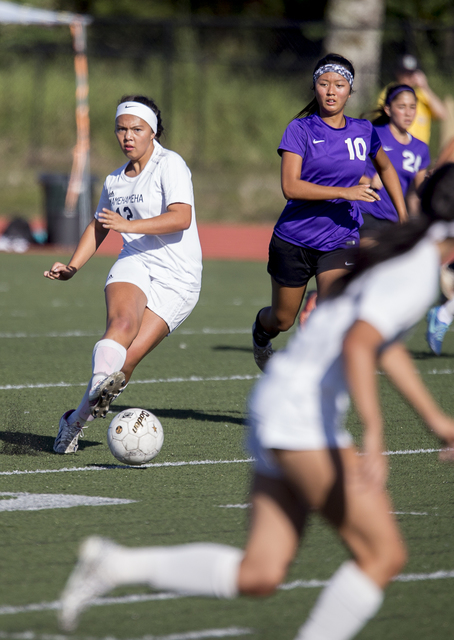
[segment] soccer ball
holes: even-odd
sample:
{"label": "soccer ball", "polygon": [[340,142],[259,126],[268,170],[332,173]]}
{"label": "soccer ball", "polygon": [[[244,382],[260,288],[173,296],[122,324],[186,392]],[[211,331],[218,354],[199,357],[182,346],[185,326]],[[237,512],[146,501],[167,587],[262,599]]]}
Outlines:
{"label": "soccer ball", "polygon": [[131,408],[123,411],[115,416],[108,427],[107,442],[113,456],[121,462],[130,465],[141,465],[153,459],[161,450],[164,439],[163,428],[157,417],[150,412],[140,408]]}

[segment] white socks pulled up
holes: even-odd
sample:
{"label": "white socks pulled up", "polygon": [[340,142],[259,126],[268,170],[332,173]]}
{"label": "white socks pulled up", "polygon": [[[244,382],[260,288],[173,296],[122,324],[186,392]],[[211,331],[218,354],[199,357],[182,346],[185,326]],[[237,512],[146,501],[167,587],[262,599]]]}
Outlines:
{"label": "white socks pulled up", "polygon": [[170,591],[194,595],[222,598],[233,598],[238,595],[238,576],[240,564],[244,554],[242,550],[230,546],[210,543],[196,543],[167,547],[155,547],[131,548],[113,545],[106,560],[110,579],[118,586],[128,584],[147,584],[158,590]]}
{"label": "white socks pulled up", "polygon": [[109,374],[114,373],[122,368],[126,359],[127,352],[126,348],[114,340],[108,339],[102,339],[96,343],[93,350],[92,363],[92,376],[81,402],[77,409],[69,416],[69,425],[77,421],[83,424],[93,420],[89,403],[89,394],[92,388]]}
{"label": "white socks pulled up", "polygon": [[344,563],[334,575],[325,589],[321,593],[306,622],[300,629],[295,640],[351,640],[375,614],[381,606],[383,599],[383,591],[352,560]]}

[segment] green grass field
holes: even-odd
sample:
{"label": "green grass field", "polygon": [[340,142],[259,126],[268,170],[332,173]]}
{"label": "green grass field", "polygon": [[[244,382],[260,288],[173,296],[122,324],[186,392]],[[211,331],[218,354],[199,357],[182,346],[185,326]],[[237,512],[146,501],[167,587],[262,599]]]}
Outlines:
{"label": "green grass field", "polygon": [[[56,619],[59,594],[74,563],[79,542],[91,533],[109,536],[126,545],[165,545],[204,540],[241,546],[246,538],[248,492],[251,464],[243,447],[243,422],[248,394],[259,374],[252,357],[250,328],[258,308],[269,303],[269,283],[264,263],[206,262],[201,300],[189,320],[140,365],[129,387],[112,408],[142,407],[155,412],[166,432],[163,449],[152,465],[142,468],[121,467],[111,455],[105,439],[109,419],[92,422],[75,456],[57,456],[51,452],[61,413],[77,405],[90,374],[92,346],[104,330],[105,312],[102,288],[112,258],[95,258],[69,283],[49,282],[41,274],[58,256],[0,254],[0,394],[1,408],[0,439],[0,640],[64,640]],[[390,465],[390,490],[411,557],[400,579],[390,586],[382,610],[358,637],[363,640],[444,640],[452,637],[454,570],[454,467],[437,463],[437,442],[381,377]],[[326,581],[348,554],[323,521],[314,517],[284,587],[265,601],[244,598],[228,602],[186,597],[168,598],[141,587],[113,591],[105,601],[85,612],[73,637],[83,640],[111,639],[178,640],[229,637],[292,640],[320,591],[317,581]],[[443,407],[453,413],[454,340],[452,332],[446,335],[444,354],[438,359],[427,351],[422,321],[408,342],[419,370]],[[356,436],[360,429],[353,414],[348,422]],[[276,339],[276,347],[285,345],[286,336]]]}

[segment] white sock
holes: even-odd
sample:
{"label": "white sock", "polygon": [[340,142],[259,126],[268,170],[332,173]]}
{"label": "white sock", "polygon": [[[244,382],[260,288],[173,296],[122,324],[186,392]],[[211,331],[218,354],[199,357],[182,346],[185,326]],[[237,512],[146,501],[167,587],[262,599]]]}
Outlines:
{"label": "white sock", "polygon": [[96,343],[93,350],[92,363],[92,368],[93,374],[91,382],[92,388],[98,382],[110,374],[119,371],[122,367],[126,359],[127,352],[126,348],[114,340],[108,339],[102,339]]}
{"label": "white sock", "polygon": [[448,325],[452,323],[454,316],[454,298],[446,302],[438,309],[437,316],[438,320]]}
{"label": "white sock", "polygon": [[107,571],[114,582],[116,586],[128,584],[148,584],[154,589],[221,598],[233,598],[238,595],[238,579],[239,567],[244,554],[242,550],[224,545],[208,543],[195,543],[177,546],[163,547],[128,548],[119,546],[111,550],[106,557]]}
{"label": "white sock", "polygon": [[89,402],[89,392],[91,388],[91,379],[83,397],[77,409],[70,415],[68,420],[68,424],[73,424],[77,421],[81,424],[85,424],[86,422],[90,422],[95,419],[92,417]]}
{"label": "white sock", "polygon": [[354,637],[375,614],[381,606],[383,599],[383,592],[358,566],[355,562],[350,561],[344,563],[334,575],[327,586],[322,592],[313,608],[307,621],[300,629],[295,640],[349,640]]}
{"label": "white sock", "polygon": [[91,409],[89,403],[89,396],[90,390],[107,375],[120,371],[126,359],[127,350],[122,345],[115,341],[108,339],[102,339],[96,343],[93,350],[92,363],[92,376],[79,406],[69,418],[68,423],[72,424],[77,421],[83,424],[94,419],[91,413]]}

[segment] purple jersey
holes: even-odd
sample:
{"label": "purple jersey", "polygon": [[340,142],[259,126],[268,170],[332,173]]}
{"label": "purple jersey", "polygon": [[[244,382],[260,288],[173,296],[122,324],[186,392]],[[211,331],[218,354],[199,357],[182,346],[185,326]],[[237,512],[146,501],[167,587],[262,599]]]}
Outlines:
{"label": "purple jersey", "polygon": [[[430,163],[430,155],[428,145],[420,140],[409,135],[409,141],[406,145],[398,142],[393,135],[388,124],[376,128],[384,150],[388,156],[398,175],[404,197],[407,192],[418,171],[427,167]],[[385,188],[381,188],[379,192],[381,200],[371,203],[361,202],[360,205],[362,213],[368,213],[377,218],[398,222],[398,214]],[[365,176],[372,177],[376,172],[370,159],[367,164]]]}
{"label": "purple jersey", "polygon": [[[303,159],[301,173],[301,180],[325,186],[351,187],[358,184],[366,169],[366,160],[368,156],[375,157],[381,145],[380,140],[370,121],[345,117],[346,125],[339,129],[332,128],[323,121],[317,113],[304,118],[293,120],[286,129],[278,149],[278,154],[287,151],[300,155]],[[322,251],[328,251],[359,244],[359,228],[363,221],[358,203],[341,199],[312,201],[295,199],[288,202],[275,226],[276,235],[289,243]]]}

